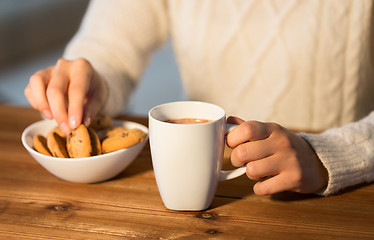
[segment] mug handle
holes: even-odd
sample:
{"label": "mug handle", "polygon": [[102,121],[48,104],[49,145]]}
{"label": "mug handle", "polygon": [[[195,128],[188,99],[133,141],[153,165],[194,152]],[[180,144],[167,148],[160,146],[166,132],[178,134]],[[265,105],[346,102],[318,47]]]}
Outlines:
{"label": "mug handle", "polygon": [[[233,170],[225,170],[227,171],[221,170],[220,172],[219,181],[223,181],[232,179],[238,177],[242,175],[246,172],[246,165],[245,165],[241,167]],[[226,124],[225,129],[225,135],[226,135],[231,131],[237,126],[239,125],[235,124]]]}

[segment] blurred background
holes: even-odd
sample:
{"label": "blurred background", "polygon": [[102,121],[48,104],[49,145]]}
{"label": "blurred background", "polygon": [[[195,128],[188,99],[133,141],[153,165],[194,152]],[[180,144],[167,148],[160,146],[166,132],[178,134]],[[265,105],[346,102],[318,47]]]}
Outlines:
{"label": "blurred background", "polygon": [[[62,54],[64,47],[78,29],[80,22],[88,4],[89,0],[0,0],[0,103],[13,105],[30,106],[24,96],[24,89],[28,83],[29,77],[35,72],[54,64]],[[134,93],[128,106],[123,112],[134,115],[146,115],[149,109],[156,105],[166,102],[186,99],[181,82],[177,65],[175,60],[170,42],[168,42],[155,53],[144,75],[140,84]]]}

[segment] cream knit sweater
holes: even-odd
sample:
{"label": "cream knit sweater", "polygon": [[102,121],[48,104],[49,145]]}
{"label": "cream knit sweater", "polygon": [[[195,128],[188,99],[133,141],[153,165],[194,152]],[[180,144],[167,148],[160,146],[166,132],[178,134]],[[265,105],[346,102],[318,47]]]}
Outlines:
{"label": "cream knit sweater", "polygon": [[110,1],[96,0],[91,3],[78,32],[66,49],[64,57],[71,59],[82,57],[88,59],[109,84],[110,96],[103,110],[113,115],[120,112],[140,78],[152,52],[171,36],[185,89],[190,99],[211,102],[223,107],[229,115],[235,115],[247,120],[274,121],[288,128],[317,131],[329,130],[321,134],[299,134],[311,143],[329,172],[329,186],[319,194],[328,195],[336,192],[345,187],[374,180],[374,114],[368,115],[374,108],[374,90],[373,55],[370,42],[374,42],[372,21],[373,4],[372,0],[209,0],[178,0],[164,1],[158,0]]}

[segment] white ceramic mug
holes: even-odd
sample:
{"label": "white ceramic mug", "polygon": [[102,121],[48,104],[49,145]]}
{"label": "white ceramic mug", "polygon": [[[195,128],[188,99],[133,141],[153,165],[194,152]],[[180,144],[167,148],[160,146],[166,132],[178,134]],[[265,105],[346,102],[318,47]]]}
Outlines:
{"label": "white ceramic mug", "polygon": [[[231,179],[239,176],[245,173],[246,169],[243,167],[233,170],[227,171],[221,171],[225,142],[225,132],[227,132],[229,127],[226,123],[226,115],[223,109],[210,103],[190,101],[182,101],[163,104],[155,107],[149,111],[149,132],[152,161],[158,188],[162,199],[166,207],[173,210],[184,211],[200,211],[208,208],[212,203],[216,190],[219,181]],[[166,120],[189,118],[212,120],[210,122],[191,124],[178,124],[166,122]]]}

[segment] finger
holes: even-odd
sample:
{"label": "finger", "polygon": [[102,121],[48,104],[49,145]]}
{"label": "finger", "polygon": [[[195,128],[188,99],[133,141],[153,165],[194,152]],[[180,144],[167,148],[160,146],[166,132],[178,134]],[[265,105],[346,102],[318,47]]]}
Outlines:
{"label": "finger", "polygon": [[50,78],[53,67],[50,67],[46,69],[38,72],[31,76],[30,78],[28,87],[25,90],[25,94],[29,101],[35,109],[39,110],[44,116],[50,119],[53,117],[51,113],[51,112],[48,100],[46,94],[46,88],[48,84]]}
{"label": "finger", "polygon": [[274,176],[280,173],[282,169],[282,164],[279,160],[279,159],[274,156],[276,155],[272,155],[270,156],[260,160],[254,161],[247,163],[246,168],[246,173],[249,178],[253,180],[258,180],[263,179],[270,176]]}
{"label": "finger", "polygon": [[[30,104],[34,109],[39,110],[39,106],[35,103],[31,88],[30,84],[28,84],[24,91],[24,94],[26,98]],[[52,119],[53,117],[50,110],[49,109],[45,109],[40,111],[43,116],[49,119]]]}
{"label": "finger", "polygon": [[26,87],[24,91],[24,94],[26,98],[30,104],[33,108],[38,110],[38,108],[34,101],[32,94],[30,83],[26,86]]}
{"label": "finger", "polygon": [[62,131],[66,133],[70,133],[70,128],[68,124],[68,119],[65,96],[67,92],[69,77],[66,73],[68,70],[66,66],[66,60],[59,60],[55,67],[49,84],[47,90],[47,98],[50,105],[51,111],[54,118],[59,125]]}
{"label": "finger", "polygon": [[102,102],[100,99],[96,98],[90,98],[87,103],[85,107],[84,117],[83,121],[86,126],[89,126],[91,122],[99,112],[101,108],[102,104]]}
{"label": "finger", "polygon": [[295,189],[295,182],[290,180],[288,175],[284,172],[280,173],[280,174],[265,180],[266,181],[260,181],[255,184],[253,188],[254,193],[257,195],[268,195],[286,191]]}
{"label": "finger", "polygon": [[107,87],[103,79],[94,71],[93,70],[92,82],[87,95],[87,101],[84,107],[84,124],[88,127],[92,119],[98,114],[98,113],[101,109],[105,103],[106,99],[107,99],[108,91]]}
{"label": "finger", "polygon": [[70,75],[70,81],[68,93],[69,103],[68,110],[69,122],[70,128],[74,129],[80,125],[82,121],[83,115],[83,109],[91,80],[92,78],[92,70],[89,64],[86,60],[80,59],[75,61],[72,68]]}
{"label": "finger", "polygon": [[266,158],[272,155],[273,154],[273,150],[271,146],[269,146],[268,142],[265,138],[265,140],[261,140],[243,143],[234,148],[231,154],[230,158],[233,165],[237,167],[242,166],[247,163],[249,162],[258,160]]}
{"label": "finger", "polygon": [[238,124],[238,125],[244,122],[245,121],[237,117],[231,116],[230,115],[227,119],[227,123],[234,124]]}
{"label": "finger", "polygon": [[234,148],[240,144],[244,143],[248,141],[254,141],[263,139],[267,138],[270,134],[271,132],[270,128],[267,127],[267,124],[261,122],[255,121],[248,121],[242,123],[230,132],[227,136],[227,143],[229,147]]}

